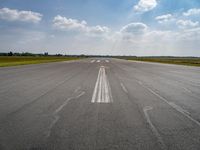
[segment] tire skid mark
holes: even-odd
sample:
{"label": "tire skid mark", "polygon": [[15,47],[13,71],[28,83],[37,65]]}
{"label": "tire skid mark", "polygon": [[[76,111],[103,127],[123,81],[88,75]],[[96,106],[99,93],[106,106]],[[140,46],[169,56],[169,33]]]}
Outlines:
{"label": "tire skid mark", "polygon": [[[5,118],[10,117],[18,113],[19,113],[25,109],[26,109],[35,103],[40,100],[40,98],[44,97],[45,96],[51,92],[56,89],[61,85],[62,85],[75,77],[80,74],[81,71],[80,71],[76,73],[73,73],[75,74],[68,77],[64,80],[56,84],[55,85],[55,86],[48,90],[43,93],[31,101],[23,105],[19,108],[8,114]],[[89,66],[88,64],[87,68]]]}
{"label": "tire skid mark", "polygon": [[163,141],[163,140],[161,136],[157,130],[156,128],[151,121],[149,116],[148,111],[152,110],[153,108],[149,106],[147,106],[143,108],[143,110],[146,120],[150,127],[153,133],[156,137],[159,143],[161,149],[163,150],[167,150],[167,148],[164,142]]}
{"label": "tire skid mark", "polygon": [[181,107],[172,102],[170,102],[165,98],[150,88],[145,85],[140,81],[138,81],[139,84],[146,89],[151,93],[157,97],[161,100],[168,104],[170,106],[177,111],[186,117],[194,123],[200,127],[200,122],[192,117],[191,117],[189,112],[186,110],[185,110]]}
{"label": "tire skid mark", "polygon": [[124,85],[125,84],[121,83],[120,84],[122,88],[125,93],[128,93],[128,91]]}
{"label": "tire skid mark", "polygon": [[80,98],[82,96],[85,94],[85,91],[80,91],[81,88],[79,87],[76,89],[75,90],[73,94],[76,95],[69,98],[65,101],[64,102],[64,103],[59,106],[53,113],[53,120],[50,125],[46,134],[46,138],[47,138],[51,135],[51,131],[54,126],[60,118],[61,117],[57,114],[62,111],[65,106],[69,103],[69,101]]}

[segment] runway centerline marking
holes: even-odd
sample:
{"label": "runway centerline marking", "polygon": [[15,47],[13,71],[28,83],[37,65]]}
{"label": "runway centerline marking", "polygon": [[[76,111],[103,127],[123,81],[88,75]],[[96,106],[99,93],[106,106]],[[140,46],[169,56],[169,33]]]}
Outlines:
{"label": "runway centerline marking", "polygon": [[102,61],[98,60],[97,59],[97,63],[100,63]]}
{"label": "runway centerline marking", "polygon": [[105,60],[105,62],[109,63],[109,60]]}
{"label": "runway centerline marking", "polygon": [[92,60],[91,63],[94,63],[95,61],[96,60]]}
{"label": "runway centerline marking", "polygon": [[105,68],[104,66],[101,66],[99,70],[98,76],[96,82],[95,87],[94,89],[92,98],[91,103],[112,103],[113,101],[112,97],[111,90],[108,79],[107,78]]}
{"label": "runway centerline marking", "polygon": [[164,142],[163,141],[162,137],[161,136],[157,130],[156,128],[151,121],[149,116],[148,111],[152,110],[153,108],[149,106],[147,106],[143,108],[143,111],[148,124],[150,125],[148,126],[150,126],[153,133],[154,135],[155,133],[155,137],[156,136],[161,148],[161,149],[166,150],[167,150],[167,148]]}

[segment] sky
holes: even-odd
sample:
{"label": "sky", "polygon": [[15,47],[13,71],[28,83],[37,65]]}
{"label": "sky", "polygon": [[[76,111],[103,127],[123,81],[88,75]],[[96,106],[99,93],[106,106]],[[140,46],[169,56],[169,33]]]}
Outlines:
{"label": "sky", "polygon": [[0,0],[0,52],[23,52],[40,53],[47,52],[51,54],[67,54],[112,55],[125,55],[148,56],[200,56],[200,0]]}

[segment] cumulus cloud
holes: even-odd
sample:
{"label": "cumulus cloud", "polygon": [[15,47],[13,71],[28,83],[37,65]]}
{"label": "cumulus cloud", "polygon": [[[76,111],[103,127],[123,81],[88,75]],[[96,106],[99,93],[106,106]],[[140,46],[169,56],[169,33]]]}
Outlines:
{"label": "cumulus cloud", "polygon": [[[156,41],[159,43],[170,42],[178,42],[188,40],[192,41],[193,40],[200,39],[200,27],[197,27],[196,25],[197,23],[190,22],[190,20],[181,20],[177,21],[183,26],[184,26],[184,30],[175,31],[165,30],[151,30],[146,24],[139,22],[141,23],[131,23],[127,25],[124,26],[120,31],[120,36],[114,37],[120,39],[120,37],[121,35],[121,39],[124,41],[127,41],[135,44],[139,44],[143,45],[153,43]],[[192,26],[194,28],[185,28],[188,26]]]}
{"label": "cumulus cloud", "polygon": [[200,13],[200,9],[194,8],[193,9],[189,9],[188,11],[183,13],[184,16],[186,16],[199,15]]}
{"label": "cumulus cloud", "polygon": [[[154,30],[149,27],[143,23],[138,23],[140,24],[135,27],[135,23],[132,23],[125,26],[120,30],[119,35],[115,37],[117,42],[115,42],[116,44],[114,48],[117,49],[122,50],[120,49],[125,49],[125,54],[129,54],[142,55],[178,55],[183,54],[184,50],[185,54],[190,55],[191,45],[194,49],[198,49],[198,48],[197,44],[200,39],[200,29],[199,27],[191,28],[187,28],[183,30]],[[194,44],[195,41],[195,46]]]}
{"label": "cumulus cloud", "polygon": [[179,20],[175,23],[179,26],[178,27],[183,29],[187,28],[191,28],[198,27],[199,26],[199,22],[198,21],[194,22],[190,20]]}
{"label": "cumulus cloud", "polygon": [[137,12],[144,12],[149,11],[153,9],[157,6],[157,1],[155,0],[140,0],[137,5],[134,6],[134,10]]}
{"label": "cumulus cloud", "polygon": [[120,31],[121,33],[130,34],[136,35],[144,33],[147,29],[148,28],[146,24],[139,22],[135,22],[137,23],[131,23],[123,27],[122,28]]}
{"label": "cumulus cloud", "polygon": [[55,18],[54,16],[53,23],[54,27],[61,29],[76,30],[85,30],[87,23],[86,21],[81,21],[81,22],[75,19],[71,19],[70,17],[70,19],[63,17],[59,15],[58,14]]}
{"label": "cumulus cloud", "polygon": [[89,34],[93,35],[97,35],[104,34],[109,32],[109,28],[105,26],[99,26],[101,25],[93,26],[89,26],[85,20],[81,21],[74,19],[63,17],[59,15],[58,14],[55,18],[54,16],[53,22],[53,26],[57,28],[57,29],[68,30],[83,32]]}
{"label": "cumulus cloud", "polygon": [[139,22],[135,22],[128,24],[122,27],[119,33],[118,33],[119,35],[114,38],[119,38],[123,40],[131,42],[135,42],[141,39],[143,35],[147,32],[148,26],[146,24]]}
{"label": "cumulus cloud", "polygon": [[172,14],[168,14],[164,15],[158,16],[155,18],[159,23],[162,23],[174,20],[174,18]]}
{"label": "cumulus cloud", "polygon": [[0,11],[0,19],[1,19],[9,21],[14,21],[29,22],[36,23],[40,22],[42,18],[42,14],[36,12],[28,11],[21,11],[14,9],[5,8],[1,8]]}
{"label": "cumulus cloud", "polygon": [[94,33],[100,34],[109,32],[109,28],[105,26],[101,26],[97,25],[98,26],[90,27],[88,28],[89,32]]}

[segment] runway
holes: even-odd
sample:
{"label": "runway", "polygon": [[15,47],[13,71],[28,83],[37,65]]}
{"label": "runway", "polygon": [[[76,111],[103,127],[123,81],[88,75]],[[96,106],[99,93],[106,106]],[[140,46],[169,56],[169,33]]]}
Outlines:
{"label": "runway", "polygon": [[0,68],[0,150],[135,150],[200,150],[200,67],[194,67],[144,62],[129,61],[111,58],[90,58],[73,61],[21,66]]}

